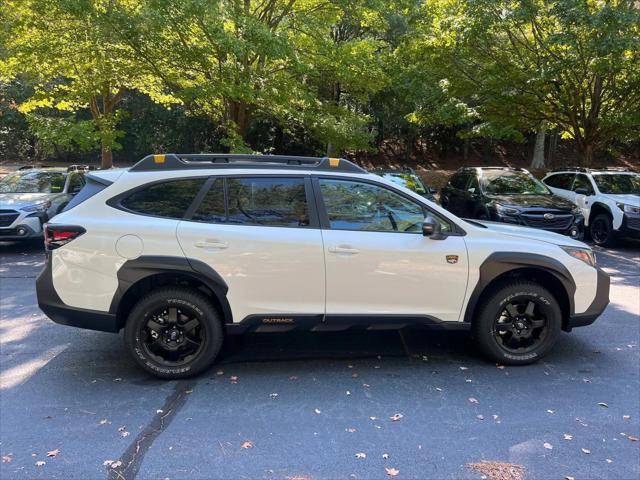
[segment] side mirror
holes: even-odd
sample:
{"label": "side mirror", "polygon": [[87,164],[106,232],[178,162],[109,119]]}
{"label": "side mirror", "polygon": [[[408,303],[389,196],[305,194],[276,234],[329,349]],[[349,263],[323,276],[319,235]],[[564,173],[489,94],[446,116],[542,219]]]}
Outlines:
{"label": "side mirror", "polygon": [[428,237],[433,240],[441,240],[445,238],[441,231],[441,224],[430,217],[426,217],[422,225],[422,230],[423,236]]}
{"label": "side mirror", "polygon": [[588,189],[584,188],[577,188],[575,191],[576,194],[583,195],[589,195],[590,193]]}

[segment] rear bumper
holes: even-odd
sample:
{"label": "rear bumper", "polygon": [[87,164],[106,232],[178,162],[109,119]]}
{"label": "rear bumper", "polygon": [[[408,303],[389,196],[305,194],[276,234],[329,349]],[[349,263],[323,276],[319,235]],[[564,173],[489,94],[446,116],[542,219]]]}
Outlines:
{"label": "rear bumper", "polygon": [[592,303],[586,311],[582,313],[570,315],[565,326],[565,330],[568,331],[575,327],[586,326],[592,324],[603,312],[609,303],[610,280],[609,275],[599,268],[597,270],[597,286],[595,298]]}
{"label": "rear bumper", "polygon": [[52,265],[51,254],[48,258],[43,269],[36,279],[36,289],[39,308],[53,321],[60,324],[81,328],[116,333],[119,331],[116,315],[108,312],[103,312],[72,307],[65,304],[58,295],[54,287],[52,277]]}

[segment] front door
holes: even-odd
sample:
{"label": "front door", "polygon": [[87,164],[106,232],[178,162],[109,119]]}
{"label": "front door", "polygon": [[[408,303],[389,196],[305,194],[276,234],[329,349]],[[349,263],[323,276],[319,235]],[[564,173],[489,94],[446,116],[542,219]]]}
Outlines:
{"label": "front door", "polygon": [[180,221],[177,231],[178,240],[187,258],[203,261],[214,269],[228,285],[227,297],[231,306],[234,322],[239,322],[251,315],[279,317],[283,314],[313,314],[321,318],[324,312],[325,278],[321,231],[310,207],[310,181],[300,176],[259,177],[239,176],[216,179],[189,220]]}
{"label": "front door", "polygon": [[316,184],[322,198],[320,209],[324,224],[322,232],[324,243],[326,263],[326,315],[368,314],[373,315],[427,315],[445,321],[458,321],[467,284],[468,264],[464,237],[457,235],[448,236],[442,240],[433,240],[423,236],[421,226],[426,214],[440,222],[444,231],[453,229],[452,224],[409,197],[387,187],[374,183],[334,178],[319,178]]}

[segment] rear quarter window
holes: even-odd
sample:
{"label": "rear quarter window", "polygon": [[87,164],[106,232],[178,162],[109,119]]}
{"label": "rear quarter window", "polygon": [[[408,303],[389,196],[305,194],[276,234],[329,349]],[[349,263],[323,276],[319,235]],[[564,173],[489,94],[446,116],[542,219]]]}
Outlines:
{"label": "rear quarter window", "polygon": [[182,219],[197,194],[205,183],[206,179],[196,179],[176,180],[152,184],[134,191],[120,201],[120,206],[134,213],[153,216],[177,219]]}

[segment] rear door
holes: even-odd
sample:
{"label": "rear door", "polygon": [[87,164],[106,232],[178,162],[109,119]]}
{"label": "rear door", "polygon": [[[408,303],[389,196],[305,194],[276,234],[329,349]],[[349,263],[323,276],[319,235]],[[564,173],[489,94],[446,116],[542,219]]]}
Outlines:
{"label": "rear door", "polygon": [[572,196],[571,201],[580,207],[582,213],[585,218],[589,218],[590,206],[594,199],[595,194],[595,190],[591,181],[587,175],[578,172],[575,177],[571,190]]}
{"label": "rear door", "polygon": [[454,234],[442,240],[433,240],[423,236],[421,226],[426,214],[440,222],[444,231],[452,231],[453,225],[411,198],[380,184],[352,179],[321,177],[313,184],[320,193],[320,214],[322,219],[326,264],[326,315],[374,315],[394,317],[400,315],[428,316],[447,321],[458,321],[467,284],[468,264],[464,237]]}
{"label": "rear door", "polygon": [[571,190],[575,174],[571,173],[557,173],[559,174],[554,174],[547,177],[544,180],[545,185],[547,185],[553,193],[569,200],[573,200],[573,194]]}
{"label": "rear door", "polygon": [[232,310],[234,322],[239,322],[252,315],[277,318],[284,314],[310,314],[320,316],[324,314],[325,276],[322,238],[308,178],[301,176],[262,176],[240,175],[210,179],[210,187],[200,203],[178,226],[177,233],[180,244],[187,257],[203,261],[217,271],[228,285],[228,299]]}

